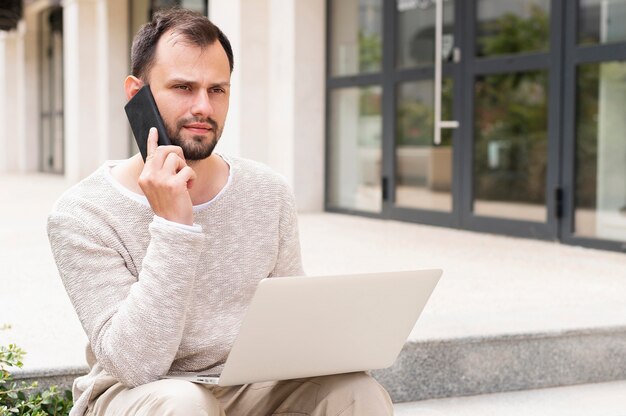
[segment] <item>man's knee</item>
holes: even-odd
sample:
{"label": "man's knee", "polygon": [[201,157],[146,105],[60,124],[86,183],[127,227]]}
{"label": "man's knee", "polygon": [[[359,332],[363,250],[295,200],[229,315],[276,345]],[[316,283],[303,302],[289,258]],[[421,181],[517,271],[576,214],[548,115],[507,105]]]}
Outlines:
{"label": "man's knee", "polygon": [[[393,406],[390,398],[386,390],[374,379],[366,373],[361,372],[359,373],[350,373],[316,378],[315,382],[320,384],[319,397],[328,404],[333,403],[345,407],[345,413],[340,413],[341,415],[362,414],[393,415]],[[335,404],[331,407],[336,408]]]}
{"label": "man's knee", "polygon": [[150,415],[163,415],[220,416],[225,415],[217,400],[210,391],[210,390],[201,385],[181,380],[168,379],[158,381],[158,389],[151,390],[146,398],[144,409],[145,407],[146,411],[141,414]]}

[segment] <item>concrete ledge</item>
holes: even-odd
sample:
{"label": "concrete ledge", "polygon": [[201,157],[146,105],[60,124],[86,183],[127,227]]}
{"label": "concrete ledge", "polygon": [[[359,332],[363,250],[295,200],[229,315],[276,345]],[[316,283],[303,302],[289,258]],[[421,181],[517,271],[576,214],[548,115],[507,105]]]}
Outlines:
{"label": "concrete ledge", "polygon": [[90,370],[86,366],[82,367],[68,367],[50,368],[28,369],[24,370],[20,369],[11,370],[13,376],[16,381],[22,381],[27,383],[38,382],[38,388],[46,389],[53,385],[58,386],[61,390],[66,389],[71,390],[74,379],[85,374]]}
{"label": "concrete ledge", "polygon": [[[626,327],[616,327],[555,332],[539,334],[525,334],[411,342],[406,344],[394,365],[388,369],[372,371],[373,375],[385,386],[396,403],[417,401],[429,399],[464,396],[604,382],[626,379]],[[43,388],[55,384],[62,388],[71,388],[73,379],[88,372],[87,367],[69,367],[67,368],[20,370],[13,373],[16,380],[29,382],[37,380]]]}
{"label": "concrete ledge", "polygon": [[502,336],[469,338],[407,343],[393,367],[383,370],[371,372],[388,390],[394,402],[405,402],[429,399],[472,395],[611,381],[626,379],[626,327],[613,328],[588,329],[539,334],[526,334]]}

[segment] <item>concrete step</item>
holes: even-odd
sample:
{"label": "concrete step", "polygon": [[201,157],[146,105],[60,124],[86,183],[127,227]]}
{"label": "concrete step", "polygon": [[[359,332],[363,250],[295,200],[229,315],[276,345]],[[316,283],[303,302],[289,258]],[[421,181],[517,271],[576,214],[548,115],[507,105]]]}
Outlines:
{"label": "concrete step", "polygon": [[[413,402],[431,399],[476,395],[512,391],[543,389],[553,387],[606,382],[626,379],[626,328],[618,327],[532,334],[523,334],[427,341],[408,341],[395,364],[388,369],[373,371],[373,375],[386,387],[395,403]],[[31,381],[38,380],[41,386],[57,385],[69,388],[74,378],[86,372],[86,367],[65,367],[67,368],[21,370],[14,373],[16,379]]]}
{"label": "concrete step", "polygon": [[524,334],[412,342],[407,343],[395,364],[390,368],[373,372],[374,376],[387,388],[394,402],[408,402],[428,399],[474,395],[510,391],[527,390],[581,384],[595,383],[626,379],[626,327],[616,327],[529,334]]}
{"label": "concrete step", "polygon": [[89,369],[85,366],[69,366],[65,367],[45,368],[17,369],[11,369],[11,372],[15,380],[29,384],[36,381],[39,389],[46,389],[54,385],[62,389],[66,389],[71,390],[74,379],[87,373]]}
{"label": "concrete step", "polygon": [[430,400],[415,402],[394,404],[395,416],[442,416],[446,415],[463,416],[489,416],[493,415],[522,416],[622,416],[626,415],[626,381],[613,382],[524,391]]}

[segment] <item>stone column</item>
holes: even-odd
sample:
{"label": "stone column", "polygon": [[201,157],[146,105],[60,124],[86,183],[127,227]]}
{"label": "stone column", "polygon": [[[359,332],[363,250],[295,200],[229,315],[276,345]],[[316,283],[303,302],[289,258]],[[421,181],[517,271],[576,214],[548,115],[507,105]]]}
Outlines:
{"label": "stone column", "polygon": [[231,103],[226,127],[218,149],[224,152],[254,159],[267,164],[285,176],[294,190],[299,208],[303,211],[318,211],[323,208],[324,186],[324,108],[325,86],[324,72],[325,30],[325,0],[294,1],[290,0],[245,0],[245,6],[243,0],[211,0],[209,16],[228,36],[232,44],[235,57],[235,70],[232,77]]}
{"label": "stone column", "polygon": [[24,135],[24,113],[23,109],[24,97],[23,85],[24,69],[23,43],[24,27],[22,22],[17,29],[9,32],[0,31],[0,150],[0,172],[18,172],[20,167],[20,145]]}
{"label": "stone column", "polygon": [[101,75],[98,46],[102,45],[98,41],[100,21],[97,16],[98,0],[66,0],[63,4],[64,36],[64,126],[65,154],[64,163],[66,179],[75,182],[87,176],[97,168],[102,161],[102,120],[100,96],[101,90],[99,85],[103,81]]}
{"label": "stone column", "polygon": [[129,157],[130,141],[131,137],[127,118],[124,111],[124,106],[127,102],[123,86],[125,77],[129,74],[129,59],[128,4],[127,0],[97,0],[98,36],[98,56],[100,76],[97,84],[99,100],[101,122],[100,135],[100,153],[102,159],[120,159]]}
{"label": "stone column", "polygon": [[268,26],[270,33],[269,108],[269,128],[268,132],[269,150],[269,164],[283,174],[293,186],[300,211],[322,211],[324,198],[325,126],[325,31],[326,19],[325,2],[321,0],[300,1],[296,2],[288,0],[270,0],[270,21]]}
{"label": "stone column", "polygon": [[24,13],[25,30],[24,37],[24,62],[23,83],[21,87],[24,92],[24,103],[22,109],[24,113],[24,120],[23,135],[20,141],[20,171],[25,172],[33,172],[39,170],[40,151],[39,147],[40,135],[40,126],[41,122],[39,96],[40,92],[39,51],[38,37],[40,32],[38,17],[41,10],[33,7],[26,7]]}
{"label": "stone column", "polygon": [[[230,41],[233,50],[235,66],[231,78],[231,89],[229,110],[224,130],[217,147],[216,151],[229,155],[238,156],[242,154],[241,143],[241,131],[243,123],[241,107],[245,89],[242,85],[242,70],[243,66],[242,59],[242,38],[241,33],[243,25],[242,18],[243,0],[211,0],[209,3],[209,18],[223,31]],[[251,2],[256,2],[256,0],[248,0]]]}

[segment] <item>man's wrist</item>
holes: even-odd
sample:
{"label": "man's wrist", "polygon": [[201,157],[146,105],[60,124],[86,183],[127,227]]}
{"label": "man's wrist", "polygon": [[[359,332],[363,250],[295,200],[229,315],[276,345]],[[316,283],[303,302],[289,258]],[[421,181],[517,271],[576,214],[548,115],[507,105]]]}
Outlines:
{"label": "man's wrist", "polygon": [[198,224],[194,223],[193,225],[189,225],[176,222],[168,220],[157,215],[154,215],[153,220],[155,222],[181,229],[187,231],[201,233],[202,231],[202,226]]}

